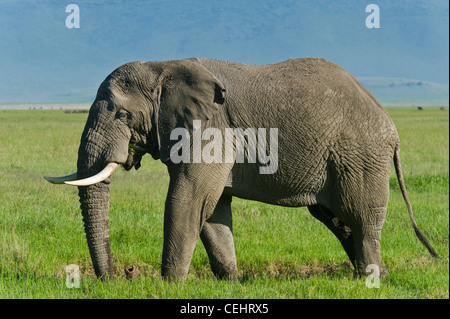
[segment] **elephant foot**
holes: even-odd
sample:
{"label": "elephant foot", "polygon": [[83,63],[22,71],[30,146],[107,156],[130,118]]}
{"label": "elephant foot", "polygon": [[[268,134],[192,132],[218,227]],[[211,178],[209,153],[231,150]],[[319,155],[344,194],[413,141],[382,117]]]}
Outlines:
{"label": "elephant foot", "polygon": [[364,269],[364,271],[361,269],[355,269],[354,274],[354,278],[358,278],[363,279],[367,278],[369,276],[378,276],[380,279],[389,277],[389,272],[383,264],[380,268],[378,265],[373,264],[368,266]]}
{"label": "elephant foot", "polygon": [[225,266],[216,264],[211,264],[211,268],[214,274],[217,279],[226,280],[237,281],[237,268],[235,263],[231,263],[231,264]]}
{"label": "elephant foot", "polygon": [[189,269],[189,265],[188,267],[177,267],[173,266],[163,265],[161,269],[161,275],[164,280],[171,282],[175,282],[179,281],[183,282],[186,281]]}

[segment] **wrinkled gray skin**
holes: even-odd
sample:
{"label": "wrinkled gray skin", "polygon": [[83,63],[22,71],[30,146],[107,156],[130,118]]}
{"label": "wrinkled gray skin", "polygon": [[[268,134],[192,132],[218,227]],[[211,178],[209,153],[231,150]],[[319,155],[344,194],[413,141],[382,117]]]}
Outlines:
{"label": "wrinkled gray skin", "polygon": [[[399,138],[394,124],[380,104],[349,74],[337,65],[322,59],[295,59],[272,65],[259,66],[196,58],[185,60],[158,62],[133,62],[120,67],[107,77],[100,87],[91,108],[81,141],[77,166],[79,179],[94,175],[111,162],[121,163],[126,170],[139,167],[142,154],[149,153],[155,159],[159,158],[167,165],[170,181],[165,207],[162,273],[164,278],[186,278],[195,245],[199,235],[207,251],[214,274],[220,278],[238,278],[232,232],[231,200],[233,196],[277,205],[294,207],[307,206],[312,215],[325,224],[337,236],[358,274],[364,274],[369,263],[379,265],[382,274],[386,274],[380,255],[380,236],[389,196],[390,163],[394,160],[401,187],[411,213],[401,173],[399,158]],[[176,127],[192,128],[192,120],[201,120],[204,127],[226,128],[278,128],[278,169],[275,174],[261,175],[258,170],[260,163],[226,164],[173,164],[169,157],[170,147],[178,141],[170,141],[170,132]],[[104,182],[78,189],[89,248],[97,277],[113,277],[109,232],[109,179]],[[435,254],[424,236],[421,241]],[[129,144],[139,147],[139,151],[131,151]],[[423,236],[412,219],[418,237]]]}

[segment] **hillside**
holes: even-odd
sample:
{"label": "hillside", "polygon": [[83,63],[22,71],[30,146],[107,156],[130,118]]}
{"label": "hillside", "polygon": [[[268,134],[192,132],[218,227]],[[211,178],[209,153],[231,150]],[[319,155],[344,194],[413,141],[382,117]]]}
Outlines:
{"label": "hillside", "polygon": [[388,106],[414,105],[429,106],[449,106],[449,85],[441,84],[427,81],[415,80],[400,78],[366,77],[358,77],[358,79],[383,105]]}

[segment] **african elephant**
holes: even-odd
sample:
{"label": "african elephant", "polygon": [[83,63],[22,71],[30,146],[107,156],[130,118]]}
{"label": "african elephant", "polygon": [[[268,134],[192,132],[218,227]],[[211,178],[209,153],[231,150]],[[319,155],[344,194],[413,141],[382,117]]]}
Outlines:
{"label": "african elephant", "polygon": [[[76,173],[58,178],[46,177],[50,182],[77,185],[87,240],[96,275],[100,277],[113,277],[109,232],[109,193],[110,175],[119,164],[127,170],[139,167],[142,156],[147,153],[165,163],[171,178],[165,204],[162,278],[186,278],[196,242],[199,235],[208,253],[213,273],[220,278],[238,278],[232,231],[231,201],[233,196],[276,205],[295,207],[307,206],[312,215],[327,226],[339,240],[358,274],[369,273],[367,265],[377,265],[382,274],[387,274],[380,256],[380,237],[387,210],[391,164],[393,160],[400,187],[416,234],[433,256],[438,256],[415,222],[402,175],[399,152],[399,137],[393,122],[380,104],[360,83],[341,67],[322,58],[294,59],[271,65],[252,65],[198,58],[152,62],[131,62],[116,69],[104,80],[90,109],[79,147]],[[210,145],[213,137],[230,146],[226,151]],[[229,129],[241,129],[242,138],[227,134]]]}

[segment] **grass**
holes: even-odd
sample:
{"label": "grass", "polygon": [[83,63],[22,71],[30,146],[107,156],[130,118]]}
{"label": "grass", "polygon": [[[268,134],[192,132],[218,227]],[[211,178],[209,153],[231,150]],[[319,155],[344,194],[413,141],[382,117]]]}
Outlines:
{"label": "grass", "polygon": [[[364,279],[353,279],[352,269],[340,244],[329,231],[303,208],[285,208],[237,199],[233,199],[234,233],[239,275],[238,283],[216,280],[210,270],[207,255],[200,241],[196,247],[186,283],[168,283],[160,278],[164,204],[168,181],[165,166],[145,156],[140,171],[115,173],[111,191],[111,246],[117,278],[112,281],[100,281],[95,278],[83,230],[76,188],[48,184],[42,177],[46,175],[65,175],[75,171],[78,145],[87,114],[67,114],[60,110],[1,110],[0,116],[0,298],[282,298],[449,298],[449,113],[435,108],[427,108],[423,111],[405,107],[387,109],[399,130],[402,148],[401,152],[404,175],[417,222],[441,256],[440,260],[433,260],[414,234],[395,176],[392,169],[390,202],[382,236],[382,256],[391,276],[383,280],[379,289],[366,287]],[[78,264],[81,277],[80,288],[70,289],[66,287],[66,265]],[[134,282],[126,280],[123,267],[135,264],[140,274]]]}

